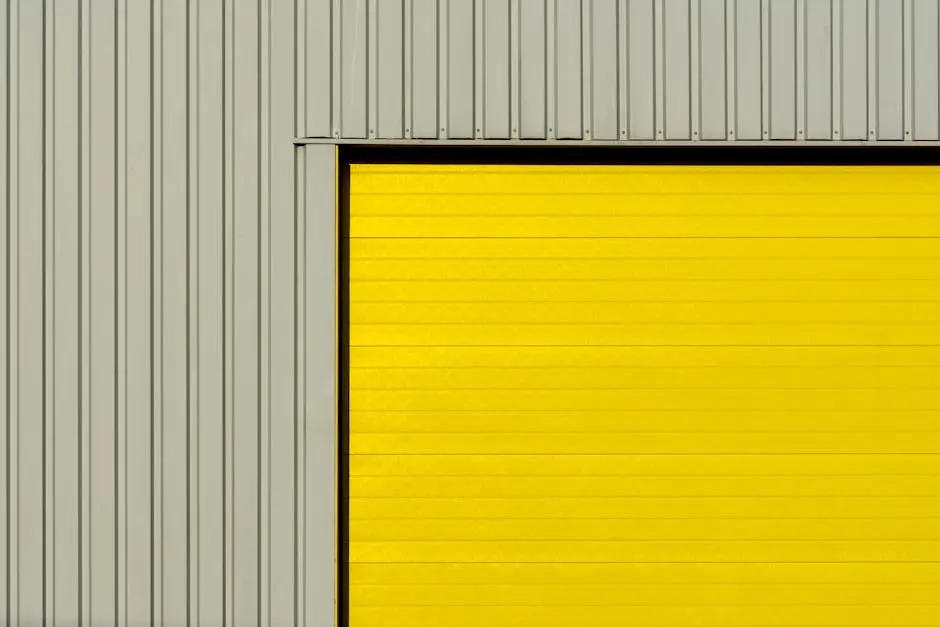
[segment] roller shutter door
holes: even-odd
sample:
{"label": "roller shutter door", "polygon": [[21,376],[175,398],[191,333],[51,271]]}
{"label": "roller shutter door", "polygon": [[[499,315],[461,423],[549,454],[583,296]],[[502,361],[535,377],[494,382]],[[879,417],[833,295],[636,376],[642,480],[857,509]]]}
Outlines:
{"label": "roller shutter door", "polygon": [[940,625],[940,169],[902,167],[497,167],[360,165],[351,171],[349,265],[349,614],[351,627],[878,626]]}

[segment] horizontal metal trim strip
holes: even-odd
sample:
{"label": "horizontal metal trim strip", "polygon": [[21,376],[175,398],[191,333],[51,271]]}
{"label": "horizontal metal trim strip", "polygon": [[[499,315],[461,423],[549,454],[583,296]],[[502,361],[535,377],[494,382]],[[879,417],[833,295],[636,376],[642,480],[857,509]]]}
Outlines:
{"label": "horizontal metal trim strip", "polygon": [[677,146],[721,146],[725,147],[738,146],[787,146],[791,147],[822,146],[842,147],[851,146],[895,146],[913,149],[919,147],[940,146],[940,140],[903,141],[899,140],[738,140],[731,141],[723,140],[574,140],[475,139],[373,139],[298,137],[294,139],[294,145],[315,145],[319,144],[369,146],[419,146],[423,145],[438,146],[524,146],[532,147],[569,146],[591,147],[596,146],[658,146],[662,147]]}

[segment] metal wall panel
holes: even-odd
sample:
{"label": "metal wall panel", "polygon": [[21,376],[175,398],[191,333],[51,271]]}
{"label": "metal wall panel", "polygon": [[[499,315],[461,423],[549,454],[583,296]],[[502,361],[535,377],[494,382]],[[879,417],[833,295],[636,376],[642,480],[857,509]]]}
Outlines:
{"label": "metal wall panel", "polygon": [[[333,147],[295,148],[298,123],[325,133],[365,136],[372,111],[366,105],[364,17],[347,5],[306,6],[293,0],[88,0],[81,2],[11,0],[0,15],[0,279],[0,624],[23,627],[41,624],[174,625],[326,625],[335,616],[335,374],[335,167]],[[359,39],[333,58],[329,42],[297,39],[322,26],[321,16],[338,20]],[[382,107],[397,101],[401,112],[401,79],[383,85]],[[382,135],[400,136],[402,125],[393,112],[382,115]],[[320,75],[328,87],[301,88],[296,78]],[[330,90],[337,67],[357,75]],[[304,165],[304,151],[317,155]]]}
{"label": "metal wall panel", "polygon": [[[9,205],[10,192],[9,181],[7,177],[8,165],[10,127],[4,123],[0,125],[0,197],[4,212],[0,217],[0,281],[0,298],[4,303],[0,308],[0,411],[5,418],[10,397],[8,386],[8,373],[9,338],[6,331],[9,327],[10,314],[9,307],[10,300],[8,275],[9,265],[8,251]],[[7,594],[9,578],[8,566],[9,560],[8,532],[10,527],[8,516],[9,508],[7,482],[9,477],[8,466],[9,455],[7,421],[3,420],[0,424],[0,466],[5,478],[0,481],[0,554],[0,604],[0,618],[6,618],[6,610],[8,606]],[[1,98],[0,103],[0,120],[10,120],[10,104],[7,98]],[[3,44],[0,48],[0,67],[6,68],[9,60],[9,47]],[[9,11],[0,11],[0,33],[7,34]],[[9,94],[5,80],[0,82],[4,86],[5,96]]]}
{"label": "metal wall panel", "polygon": [[411,86],[410,90],[412,110],[406,113],[406,137],[409,133],[413,138],[438,138],[438,100],[439,96],[438,73],[439,50],[438,45],[439,32],[436,0],[410,0],[405,3],[411,6],[410,16],[406,14],[406,21],[410,17],[411,32],[413,36],[410,48],[412,56],[404,62],[410,66]]}
{"label": "metal wall panel", "polygon": [[377,92],[374,96],[379,110],[373,113],[377,118],[377,138],[394,138],[403,136],[403,41],[400,34],[403,24],[402,0],[387,0],[377,4],[377,14],[375,18],[377,25],[377,41],[372,42],[377,51],[376,59],[378,67],[373,69],[378,76]]}
{"label": "metal wall panel", "polygon": [[367,48],[370,44],[366,29],[367,12],[358,9],[362,2],[354,4],[343,2],[341,8],[340,19],[342,26],[339,35],[338,51],[341,59],[339,79],[342,94],[341,131],[344,137],[356,137],[365,138],[367,122],[366,117],[367,98],[366,81]]}
{"label": "metal wall panel", "polygon": [[737,115],[734,121],[735,138],[743,140],[760,140],[767,120],[762,120],[763,83],[762,16],[762,2],[735,1],[735,23],[734,58],[735,78],[734,107]]}
{"label": "metal wall panel", "polygon": [[841,7],[841,14],[837,20],[841,25],[841,49],[836,52],[841,58],[841,82],[838,72],[834,73],[834,81],[840,81],[841,91],[841,102],[835,103],[841,112],[841,130],[837,128],[833,133],[837,139],[866,139],[868,135],[868,110],[875,104],[870,101],[871,91],[868,83],[870,75],[869,66],[873,59],[869,58],[868,16],[867,1],[851,0],[836,1],[835,6]]}
{"label": "metal wall panel", "polygon": [[936,0],[913,0],[913,58],[911,63],[913,72],[913,121],[913,135],[920,139],[940,140],[940,118],[936,106],[930,106],[937,102],[938,87],[940,79],[940,49],[937,34],[940,30],[940,7]]}
{"label": "metal wall panel", "polygon": [[443,125],[449,138],[471,139],[474,135],[474,34],[472,29],[464,25],[473,23],[474,15],[472,3],[455,3],[447,9],[448,28],[447,49],[447,75],[448,83],[447,92],[448,118]]}
{"label": "metal wall panel", "polygon": [[555,13],[556,21],[548,26],[552,29],[555,45],[555,92],[547,97],[555,99],[555,137],[562,139],[582,138],[582,108],[584,83],[582,81],[582,13],[580,0],[556,0]]}
{"label": "metal wall panel", "polygon": [[[302,58],[305,73],[302,84],[304,88],[303,99],[306,115],[302,117],[306,134],[311,136],[326,137],[339,136],[338,130],[333,127],[340,112],[334,112],[332,95],[334,46],[331,35],[333,21],[334,3],[330,0],[316,0],[301,4],[305,27],[297,55]],[[394,102],[403,99],[402,87],[396,95],[393,88],[383,82],[379,97],[379,108],[394,107]],[[380,40],[385,47],[390,46],[391,36],[380,31]],[[380,71],[384,70],[384,65],[390,60],[380,56]],[[397,39],[403,40],[404,26],[399,21],[400,29]],[[398,138],[403,136],[399,130]],[[404,82],[403,76],[398,79]]]}
{"label": "metal wall panel", "polygon": [[796,40],[796,0],[770,0],[770,33],[769,52],[770,56],[769,101],[771,119],[769,124],[771,140],[796,139],[797,113],[796,82],[797,57]]}
{"label": "metal wall panel", "polygon": [[725,0],[702,0],[700,4],[700,21],[692,28],[697,28],[701,51],[698,70],[700,78],[699,84],[696,88],[700,109],[698,113],[701,138],[707,140],[721,140],[727,138],[727,70],[726,57],[727,35],[726,19],[727,15]]}
{"label": "metal wall panel", "polygon": [[690,48],[690,18],[689,3],[685,0],[663,0],[664,16],[663,46],[665,50],[663,65],[665,91],[663,95],[665,112],[664,129],[666,139],[691,139]]}
{"label": "metal wall panel", "polygon": [[800,0],[805,6],[802,68],[798,66],[797,71],[803,70],[805,102],[797,102],[798,106],[805,107],[805,126],[798,129],[798,133],[810,140],[827,140],[832,138],[833,68],[832,7],[834,0]]}
{"label": "metal wall panel", "polygon": [[877,77],[877,125],[876,132],[878,139],[891,140],[899,140],[903,138],[904,116],[904,76],[903,33],[904,27],[903,0],[879,0],[876,24],[876,34],[877,65],[875,69]]}
{"label": "metal wall panel", "polygon": [[627,19],[628,25],[628,83],[626,87],[629,100],[629,122],[627,133],[629,138],[652,140],[656,135],[655,99],[654,32],[654,0],[629,0]]}
{"label": "metal wall panel", "polygon": [[614,140],[618,138],[619,93],[618,86],[618,70],[619,52],[618,47],[617,6],[616,0],[600,0],[590,4],[593,35],[590,42],[591,84],[591,124],[585,127],[594,139],[607,140]]}
{"label": "metal wall panel", "polygon": [[484,0],[483,10],[484,14],[484,47],[483,51],[484,61],[483,69],[484,83],[484,137],[490,139],[507,139],[510,135],[510,113],[511,109],[510,96],[510,0]]}
{"label": "metal wall panel", "polygon": [[[378,119],[401,115],[413,132],[390,125],[378,135],[385,139],[569,139],[598,141],[699,140],[799,141],[804,140],[936,140],[940,131],[937,0],[491,0],[402,0],[371,2],[352,0],[298,0],[307,7],[308,23],[306,50],[306,123],[298,135],[309,138],[330,138],[326,129],[340,130],[339,138],[361,138],[361,124],[349,130],[339,123],[348,110],[331,110],[322,92],[339,83],[362,84],[369,58],[377,58],[380,89],[376,97],[356,100],[379,108]],[[363,53],[376,42],[361,43],[359,29],[348,24],[371,20],[376,13],[380,55]],[[329,55],[343,57],[344,78],[328,80]],[[400,53],[412,74],[394,71]],[[342,33],[323,33],[330,25],[343,27]],[[333,52],[322,50],[324,39],[333,41]],[[354,46],[357,50],[354,63],[346,58]],[[341,103],[352,105],[345,91]]]}
{"label": "metal wall panel", "polygon": [[[520,30],[519,34],[520,60],[520,137],[524,139],[544,139],[546,135],[546,43],[545,20],[547,8],[543,0],[520,0]],[[464,96],[469,104],[473,102],[472,93]],[[473,3],[458,3],[458,6],[469,6]]]}

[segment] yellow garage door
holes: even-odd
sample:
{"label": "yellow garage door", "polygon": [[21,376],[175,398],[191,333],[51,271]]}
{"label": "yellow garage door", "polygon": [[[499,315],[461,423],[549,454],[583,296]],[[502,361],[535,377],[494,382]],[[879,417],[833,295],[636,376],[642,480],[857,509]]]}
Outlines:
{"label": "yellow garage door", "polygon": [[579,167],[361,166],[351,168],[349,275],[349,611],[351,627],[940,626],[940,167]]}

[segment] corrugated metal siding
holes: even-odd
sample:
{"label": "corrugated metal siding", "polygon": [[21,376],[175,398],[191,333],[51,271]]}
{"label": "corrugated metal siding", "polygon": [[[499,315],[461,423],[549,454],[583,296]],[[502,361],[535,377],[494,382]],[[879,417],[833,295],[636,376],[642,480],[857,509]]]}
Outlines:
{"label": "corrugated metal siding", "polygon": [[306,87],[299,106],[305,113],[300,135],[311,138],[372,139],[430,139],[737,140],[940,140],[938,49],[940,17],[936,0],[535,0],[305,0],[306,47],[301,56]]}
{"label": "corrugated metal siding", "polygon": [[[11,0],[0,11],[0,186],[0,353],[0,623],[5,625],[82,624],[325,625],[333,618],[334,475],[333,316],[333,147],[295,148],[295,1],[287,0],[91,0],[64,2]],[[295,164],[322,173],[309,187],[295,180]],[[316,265],[313,274],[294,270],[306,258]]]}

